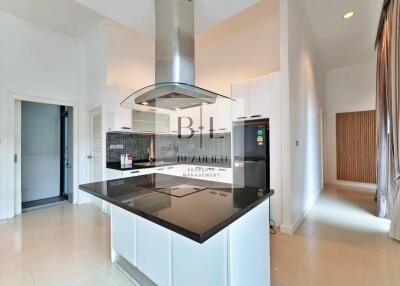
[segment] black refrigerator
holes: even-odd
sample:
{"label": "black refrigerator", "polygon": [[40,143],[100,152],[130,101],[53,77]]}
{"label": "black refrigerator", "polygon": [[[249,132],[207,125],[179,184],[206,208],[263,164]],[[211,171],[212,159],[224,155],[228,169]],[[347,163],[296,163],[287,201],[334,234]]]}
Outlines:
{"label": "black refrigerator", "polygon": [[270,165],[269,142],[269,122],[267,118],[266,120],[235,122],[233,128],[232,134],[233,138],[232,142],[233,146],[233,156],[234,160],[233,165],[234,184],[239,186],[248,187],[255,187],[261,189],[270,189]]}

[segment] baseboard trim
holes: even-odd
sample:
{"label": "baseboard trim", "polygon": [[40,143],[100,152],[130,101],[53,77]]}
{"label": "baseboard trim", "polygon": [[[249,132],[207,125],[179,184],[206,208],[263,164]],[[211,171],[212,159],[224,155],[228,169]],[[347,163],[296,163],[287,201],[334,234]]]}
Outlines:
{"label": "baseboard trim", "polygon": [[301,215],[294,224],[291,225],[283,224],[280,226],[280,230],[281,232],[286,234],[293,235],[302,223],[316,203],[320,197],[323,190],[322,188],[315,196],[312,201],[312,202],[309,207],[304,210],[303,211]]}

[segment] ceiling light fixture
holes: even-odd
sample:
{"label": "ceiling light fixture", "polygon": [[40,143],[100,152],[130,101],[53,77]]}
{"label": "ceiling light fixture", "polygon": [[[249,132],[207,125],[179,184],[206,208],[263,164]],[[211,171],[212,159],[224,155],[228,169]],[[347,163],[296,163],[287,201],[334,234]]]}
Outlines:
{"label": "ceiling light fixture", "polygon": [[145,105],[148,105],[148,102],[144,102],[141,104]]}
{"label": "ceiling light fixture", "polygon": [[348,19],[354,16],[355,14],[355,12],[354,11],[350,11],[346,13],[345,13],[343,17],[344,19]]}

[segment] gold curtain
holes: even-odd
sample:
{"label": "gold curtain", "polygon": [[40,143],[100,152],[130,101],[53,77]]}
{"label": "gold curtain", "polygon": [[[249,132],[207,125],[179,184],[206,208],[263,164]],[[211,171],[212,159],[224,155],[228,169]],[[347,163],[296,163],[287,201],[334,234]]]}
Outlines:
{"label": "gold curtain", "polygon": [[383,23],[378,46],[377,81],[377,144],[378,142],[377,162],[378,185],[377,192],[378,215],[392,220],[390,234],[394,238],[400,240],[400,199],[398,195],[400,186],[400,114],[400,81],[400,20],[400,0],[391,0],[384,9],[383,14]]}

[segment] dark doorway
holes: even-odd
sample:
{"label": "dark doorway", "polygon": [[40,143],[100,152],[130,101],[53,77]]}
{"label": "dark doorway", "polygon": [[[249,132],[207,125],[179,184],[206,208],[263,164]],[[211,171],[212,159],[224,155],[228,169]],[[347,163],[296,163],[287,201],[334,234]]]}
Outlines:
{"label": "dark doorway", "polygon": [[53,204],[68,200],[72,202],[72,149],[73,145],[72,132],[72,126],[73,109],[70,107],[28,102],[21,102],[21,184],[22,206],[23,211],[45,205]]}

